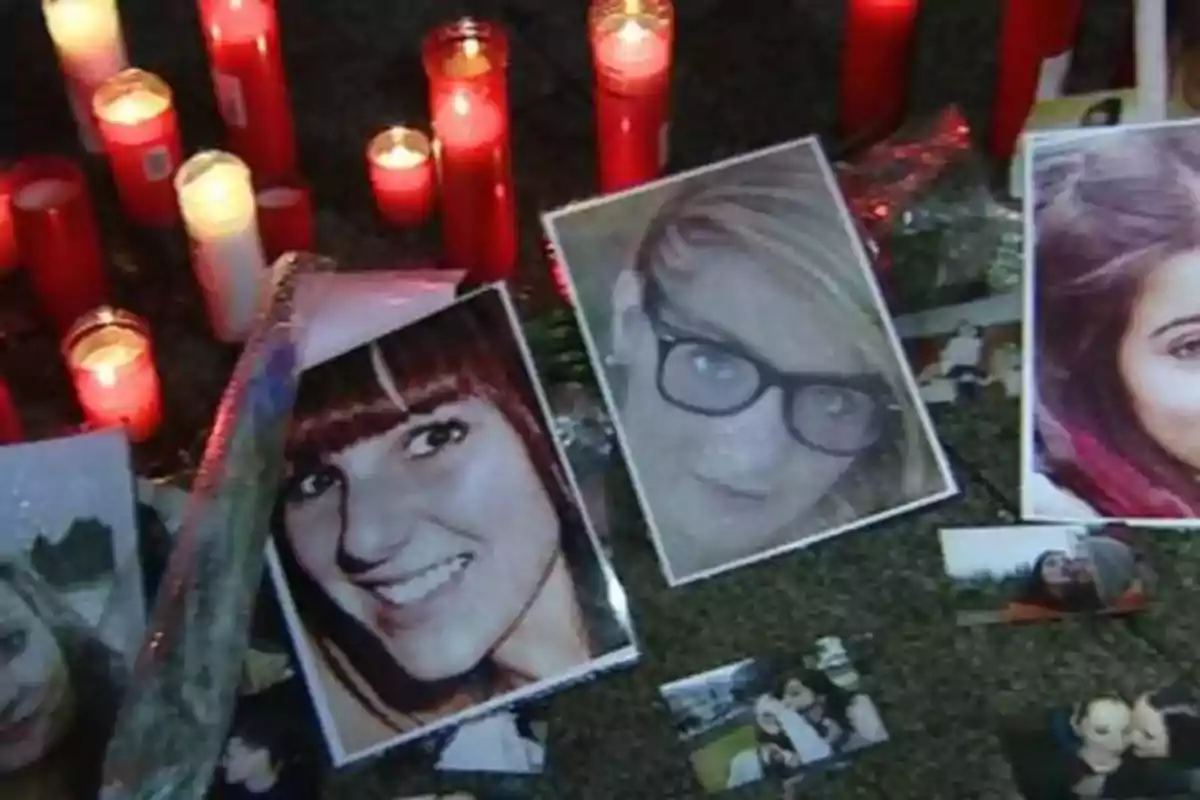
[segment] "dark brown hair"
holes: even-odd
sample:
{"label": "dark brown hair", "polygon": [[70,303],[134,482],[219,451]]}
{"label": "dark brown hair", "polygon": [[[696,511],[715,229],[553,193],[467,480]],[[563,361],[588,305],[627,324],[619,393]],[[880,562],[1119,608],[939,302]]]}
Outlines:
{"label": "dark brown hair", "polygon": [[1034,356],[1038,468],[1107,517],[1196,516],[1200,511],[1200,492],[1190,469],[1168,453],[1138,423],[1118,367],[1118,353],[1144,279],[1165,260],[1200,247],[1200,202],[1194,154],[1174,128],[1104,134],[1037,149],[1034,158]]}

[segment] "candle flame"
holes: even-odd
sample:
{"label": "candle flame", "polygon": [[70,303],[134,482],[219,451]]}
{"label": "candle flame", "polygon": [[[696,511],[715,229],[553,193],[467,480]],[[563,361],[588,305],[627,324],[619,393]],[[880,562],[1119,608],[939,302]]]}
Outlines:
{"label": "candle flame", "polygon": [[473,37],[465,39],[462,43],[462,49],[463,55],[470,59],[478,57],[481,51],[481,46],[479,40]]}
{"label": "candle flame", "polygon": [[104,119],[115,124],[134,125],[154,118],[169,107],[169,100],[151,91],[138,89],[119,96],[103,107],[100,112]]}
{"label": "candle flame", "polygon": [[471,105],[464,92],[456,92],[453,96],[451,103],[453,111],[460,116],[465,116],[470,113]]}
{"label": "candle flame", "polygon": [[376,160],[379,165],[389,169],[403,169],[415,167],[427,160],[426,155],[401,143],[397,143],[389,149],[378,154]]}
{"label": "candle flame", "polygon": [[113,388],[116,384],[116,371],[112,364],[106,363],[100,363],[94,369],[93,374],[98,382],[103,386],[107,388]]}
{"label": "candle flame", "polygon": [[650,33],[644,25],[636,19],[631,18],[625,20],[617,32],[617,36],[626,43],[631,44],[635,44],[642,41],[648,37]]}

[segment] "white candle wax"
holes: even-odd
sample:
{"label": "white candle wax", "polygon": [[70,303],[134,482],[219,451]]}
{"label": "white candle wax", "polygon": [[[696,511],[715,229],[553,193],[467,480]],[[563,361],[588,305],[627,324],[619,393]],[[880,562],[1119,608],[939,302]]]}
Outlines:
{"label": "white candle wax", "polygon": [[68,82],[68,94],[73,115],[76,120],[82,142],[90,152],[100,152],[102,147],[91,111],[92,94],[104,81],[128,67],[128,61],[115,0],[43,0],[43,11],[49,33],[58,53],[63,72]]}

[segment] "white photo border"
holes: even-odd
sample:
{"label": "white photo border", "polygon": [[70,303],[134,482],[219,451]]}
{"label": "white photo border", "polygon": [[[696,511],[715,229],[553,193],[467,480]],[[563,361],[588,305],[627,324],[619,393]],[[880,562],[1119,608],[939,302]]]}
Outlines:
{"label": "white photo border", "polygon": [[625,597],[625,591],[600,541],[559,437],[555,435],[550,404],[535,364],[517,311],[506,286],[501,283],[491,283],[475,289],[430,313],[401,327],[362,342],[362,346],[440,313],[444,313],[491,293],[499,295],[521,358],[521,362],[537,399],[539,419],[553,444],[554,452],[565,475],[573,499],[576,503],[608,592],[610,605],[629,637],[628,645],[594,658],[585,664],[534,684],[501,694],[463,710],[353,752],[348,752],[343,744],[324,689],[315,657],[305,635],[303,623],[295,606],[273,539],[269,538],[266,554],[267,564],[288,631],[334,767],[340,768],[443,730],[485,717],[491,713],[509,708],[516,704],[635,662],[640,658],[639,644]]}
{"label": "white photo border", "polygon": [[[542,214],[542,223],[555,257],[561,265],[569,301],[605,403],[610,410],[618,447],[629,471],[632,486],[642,511],[662,571],[669,587],[675,588],[811,546],[820,542],[936,503],[959,494],[960,488],[919,391],[892,318],[870,265],[870,260],[832,169],[816,136],[811,135],[727,158],[704,166],[683,171],[622,191],[571,204]],[[580,301],[574,276],[562,249],[556,226],[559,218],[713,172],[802,146],[810,147],[822,173],[826,187],[837,206],[844,233],[849,237],[855,257],[868,282],[876,313],[884,324],[893,354],[903,370],[905,388],[909,393],[938,466],[945,488],[926,497],[757,553],[681,577],[676,577],[668,560],[618,413],[616,402],[602,365],[603,360]]]}
{"label": "white photo border", "polygon": [[[1178,518],[1106,517],[1098,514],[1086,517],[1057,516],[1035,512],[1030,483],[1036,475],[1034,442],[1036,426],[1034,418],[1037,404],[1036,362],[1040,355],[1035,348],[1036,235],[1033,210],[1036,202],[1034,187],[1034,162],[1041,147],[1060,145],[1081,139],[1076,131],[1048,131],[1029,134],[1024,151],[1025,165],[1025,184],[1022,205],[1023,227],[1023,260],[1022,381],[1020,435],[1020,509],[1022,521],[1040,524],[1069,524],[1092,525],[1107,523],[1121,523],[1136,527],[1200,529],[1200,519]],[[1113,127],[1097,128],[1089,135],[1097,138],[1164,129],[1194,127],[1200,129],[1200,117],[1130,124]]]}

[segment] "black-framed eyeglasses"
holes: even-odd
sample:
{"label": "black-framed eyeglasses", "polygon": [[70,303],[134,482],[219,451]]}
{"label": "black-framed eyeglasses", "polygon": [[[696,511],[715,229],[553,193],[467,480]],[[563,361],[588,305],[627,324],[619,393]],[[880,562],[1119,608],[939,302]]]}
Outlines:
{"label": "black-framed eyeglasses", "polygon": [[733,416],[755,405],[771,388],[779,388],[783,395],[781,410],[784,427],[795,441],[819,453],[843,457],[861,454],[879,442],[889,426],[889,418],[897,409],[892,391],[881,377],[873,375],[850,375],[826,373],[785,373],[734,343],[709,338],[676,328],[662,318],[663,294],[654,281],[647,281],[644,307],[658,344],[656,386],[663,399],[679,408],[702,416],[719,417]]}

